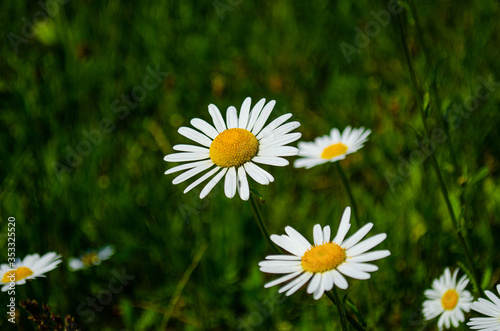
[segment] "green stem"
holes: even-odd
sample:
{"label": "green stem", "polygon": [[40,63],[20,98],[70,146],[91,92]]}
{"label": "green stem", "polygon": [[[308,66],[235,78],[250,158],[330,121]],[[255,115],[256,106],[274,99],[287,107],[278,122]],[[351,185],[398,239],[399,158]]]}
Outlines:
{"label": "green stem", "polygon": [[338,160],[335,164],[349,197],[355,221],[355,225],[359,230],[359,223],[360,223],[358,211],[356,202],[352,193],[349,182],[345,173],[339,161]]}
{"label": "green stem", "polygon": [[[468,246],[467,245],[464,236],[461,231],[450,201],[447,188],[444,182],[439,165],[434,153],[431,153],[432,166],[438,178],[438,181],[452,221],[453,228],[459,239],[460,244],[464,251],[471,275],[470,275],[481,295],[483,293],[473,259]],[[409,50],[408,44],[404,27],[402,15],[399,15],[399,23],[402,41],[411,78],[413,90],[416,95],[417,102],[420,112],[425,134],[428,141],[430,135],[425,116],[425,111],[423,108],[421,92],[413,65],[411,54]]]}
{"label": "green stem", "polygon": [[339,313],[342,329],[343,331],[347,331],[348,329],[347,325],[346,314],[344,305],[339,296],[336,288],[334,287],[332,290],[335,300],[337,303],[337,308]]}
{"label": "green stem", "polygon": [[253,191],[251,191],[249,202],[255,219],[262,234],[265,238],[266,240],[272,248],[277,254],[283,254],[282,250],[274,244],[270,238],[269,232],[266,225],[264,221],[260,210],[255,199]]}
{"label": "green stem", "polygon": [[[345,308],[344,311],[345,315],[344,316],[355,329],[359,331],[364,331],[367,329],[361,325],[354,317],[349,314],[345,313]],[[335,305],[338,307],[339,305],[337,302],[338,295],[339,294],[335,295],[336,292],[334,287],[334,290],[325,292],[327,296],[333,303]],[[340,310],[339,313],[340,315]]]}

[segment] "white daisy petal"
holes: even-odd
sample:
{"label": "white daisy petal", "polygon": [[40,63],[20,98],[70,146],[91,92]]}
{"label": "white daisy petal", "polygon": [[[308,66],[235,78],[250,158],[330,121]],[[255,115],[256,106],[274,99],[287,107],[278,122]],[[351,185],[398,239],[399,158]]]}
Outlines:
{"label": "white daisy petal", "polygon": [[261,144],[261,148],[266,148],[280,146],[288,144],[297,140],[301,138],[301,133],[295,132],[296,133],[292,133],[286,134],[275,139],[271,139],[264,144],[264,143]]}
{"label": "white daisy petal", "polygon": [[206,173],[191,184],[185,189],[183,193],[187,193],[188,192],[201,183],[213,175],[221,168],[217,166],[215,168]]}
{"label": "white daisy petal", "polygon": [[202,160],[204,161],[200,161],[189,163],[188,163],[174,167],[170,169],[165,172],[166,175],[169,174],[177,172],[183,170],[194,168],[201,165],[206,164],[212,164],[212,161],[210,160]]}
{"label": "white daisy petal", "polygon": [[227,172],[227,168],[223,168],[217,175],[212,178],[209,182],[203,189],[200,194],[200,199],[202,199],[207,196],[210,192],[221,179],[226,173]]}
{"label": "white daisy petal", "polygon": [[341,246],[346,249],[348,249],[355,245],[370,231],[373,226],[373,223],[367,223],[353,235],[343,242]]}
{"label": "white daisy petal", "polygon": [[[258,140],[262,140],[269,134],[292,117],[292,114],[288,113],[289,114],[282,115],[270,123],[256,136]],[[301,125],[299,123],[297,127]],[[287,123],[290,124],[292,123]]]}
{"label": "white daisy petal", "polygon": [[292,260],[296,261],[301,260],[301,258],[297,256],[293,255],[268,255],[270,256],[266,256],[266,260]]}
{"label": "white daisy petal", "polygon": [[314,292],[313,297],[315,300],[319,300],[322,296],[323,295],[325,290],[323,286],[323,280],[322,282],[323,274],[318,274],[321,276],[320,283],[316,291]]}
{"label": "white daisy petal", "polygon": [[233,198],[236,193],[237,180],[236,169],[233,167],[229,168],[229,169],[225,178],[225,184],[224,186],[225,194],[229,199]]}
{"label": "white daisy petal", "polygon": [[348,284],[347,281],[342,274],[337,271],[338,270],[333,270],[332,273],[333,278],[336,286],[341,289],[346,289],[348,288]]}
{"label": "white daisy petal", "polygon": [[331,230],[330,225],[329,227],[328,225],[323,228],[323,241],[326,243],[330,241]]}
{"label": "white daisy petal", "polygon": [[308,240],[292,227],[291,226],[287,226],[286,228],[285,226],[285,231],[292,241],[301,247],[304,251],[312,247]]}
{"label": "white daisy petal", "polygon": [[238,127],[244,129],[246,129],[247,124],[248,124],[250,108],[251,104],[251,99],[252,98],[248,97],[243,101],[242,106],[240,112],[239,122]]}
{"label": "white daisy petal", "polygon": [[382,241],[386,239],[387,235],[384,233],[380,234],[378,234],[359,243],[346,251],[347,254],[352,257],[359,255],[367,251],[381,243]]}
{"label": "white daisy petal", "polygon": [[215,105],[211,104],[208,106],[209,112],[213,120],[215,127],[219,133],[220,133],[226,130],[226,126],[222,116],[219,110]]}
{"label": "white daisy petal", "polygon": [[191,128],[187,127],[181,127],[178,129],[178,133],[195,142],[207,147],[210,147],[212,140],[203,134]]}
{"label": "white daisy petal", "polygon": [[238,122],[237,111],[235,107],[234,106],[230,106],[227,110],[226,117],[227,115],[227,127],[228,129],[237,128],[238,126]]}
{"label": "white daisy petal", "polygon": [[259,151],[258,156],[266,157],[279,156],[293,156],[297,155],[298,151],[298,149],[294,147],[288,146],[280,146],[278,147],[273,147],[260,150]]}
{"label": "white daisy petal", "polygon": [[238,170],[238,183],[237,188],[238,186],[238,191],[242,200],[246,201],[249,199],[250,195],[249,187],[248,182],[244,168],[245,167],[239,167]]}
{"label": "white daisy petal", "polygon": [[177,153],[166,155],[164,158],[165,161],[170,162],[175,162],[194,161],[206,159],[209,157],[209,153],[200,153],[184,152],[180,152],[182,153]]}
{"label": "white daisy petal", "polygon": [[260,171],[258,170],[256,165],[250,162],[247,162],[247,163],[243,165],[247,174],[254,180],[258,183],[264,185],[268,185],[269,183],[269,179]]}
{"label": "white daisy petal", "polygon": [[270,173],[258,166],[251,162],[247,162],[250,163],[254,166],[251,167],[255,166],[255,170],[259,171],[262,174],[267,178],[269,182],[274,182],[274,178]]}
{"label": "white daisy petal", "polygon": [[204,171],[213,166],[212,162],[208,163],[208,162],[189,170],[177,176],[172,182],[175,186],[176,185]]}
{"label": "white daisy petal", "polygon": [[287,291],[285,295],[288,296],[292,295],[294,293],[299,289],[308,281],[312,278],[313,274],[311,273],[304,273],[304,274],[299,277],[298,276],[299,281],[297,281],[295,285]]}
{"label": "white daisy petal", "polygon": [[321,274],[322,273],[316,273],[312,278],[307,288],[307,293],[311,294],[317,290],[319,286],[322,279]]}
{"label": "white daisy petal", "polygon": [[251,131],[253,134],[257,136],[262,128],[269,117],[276,103],[275,99],[270,101],[270,102],[265,105],[252,130]]}
{"label": "white daisy petal", "polygon": [[173,149],[177,151],[187,152],[202,153],[209,153],[209,149],[204,147],[197,146],[191,145],[180,144],[178,145],[173,146]]}
{"label": "white daisy petal", "polygon": [[313,232],[314,242],[316,246],[321,245],[323,242],[323,234],[321,226],[318,224],[316,224],[313,229]]}
{"label": "white daisy petal", "polygon": [[272,287],[276,285],[280,284],[289,280],[297,276],[303,272],[304,271],[301,270],[294,272],[276,279],[272,281],[265,284],[264,287],[267,288]]}
{"label": "white daisy petal", "polygon": [[246,130],[251,131],[252,131],[253,128],[264,106],[266,100],[267,99],[263,98],[256,103],[250,113],[250,117]]}
{"label": "white daisy petal", "polygon": [[262,156],[255,156],[252,161],[258,163],[270,165],[279,166],[285,166],[289,164],[288,160],[284,159],[280,157]]}
{"label": "white daisy petal", "polygon": [[305,251],[305,250],[301,248],[298,244],[294,242],[287,236],[285,236],[271,235],[271,240],[276,244],[287,251],[297,256],[302,256]]}
{"label": "white daisy petal", "polygon": [[364,262],[369,262],[384,258],[390,255],[390,252],[387,250],[381,250],[377,251],[374,251],[359,255],[354,257],[350,257],[349,260],[351,262],[361,263]]}
{"label": "white daisy petal", "polygon": [[[300,127],[300,123],[295,121],[296,122],[293,122],[287,123],[277,128],[266,134],[260,141],[264,144],[268,141],[275,139],[288,133],[299,127]],[[262,134],[266,128],[260,133]]]}
{"label": "white daisy petal", "polygon": [[210,138],[215,139],[219,132],[211,125],[207,122],[203,120],[198,118],[193,118],[190,122],[192,126],[199,130],[204,134]]}
{"label": "white daisy petal", "polygon": [[350,226],[351,209],[350,207],[346,207],[343,214],[336,237],[334,238],[333,242],[340,245],[344,239],[351,225]]}

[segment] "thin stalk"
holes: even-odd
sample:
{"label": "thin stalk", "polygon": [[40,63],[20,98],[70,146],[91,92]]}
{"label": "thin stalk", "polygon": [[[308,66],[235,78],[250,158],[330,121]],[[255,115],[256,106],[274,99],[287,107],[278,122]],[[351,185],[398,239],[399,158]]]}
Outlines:
{"label": "thin stalk", "polygon": [[[345,316],[346,318],[349,322],[356,330],[360,331],[364,331],[367,329],[361,325],[354,317],[349,314],[346,313]],[[338,306],[336,297],[335,296],[332,292],[334,291],[327,291],[325,293],[329,299],[333,302],[334,305]]]}
{"label": "thin stalk", "polygon": [[343,331],[347,331],[348,330],[346,317],[346,313],[344,305],[339,296],[336,288],[334,287],[332,290],[332,292],[334,296],[334,298],[337,303],[337,308],[339,313],[342,329]]}
{"label": "thin stalk", "polygon": [[349,182],[345,173],[339,161],[338,160],[335,164],[338,171],[342,180],[344,186],[348,194],[351,204],[351,206],[353,213],[355,221],[356,228],[360,229],[359,228],[359,223],[360,223],[358,211],[356,202],[352,193]]}
{"label": "thin stalk", "polygon": [[[461,231],[450,201],[447,188],[444,182],[439,165],[434,153],[431,153],[432,166],[438,178],[439,185],[449,213],[451,218],[454,231],[457,235],[461,246],[465,254],[468,265],[471,275],[472,281],[481,294],[483,293],[473,259],[462,232]],[[413,64],[412,58],[409,49],[405,31],[402,19],[402,15],[400,15],[398,20],[400,28],[401,36],[408,66],[409,68],[413,89],[416,96],[417,102],[420,112],[426,138],[429,139],[430,133],[426,121],[424,108],[423,108],[421,91],[418,82]]]}
{"label": "thin stalk", "polygon": [[249,202],[255,219],[262,234],[265,238],[268,243],[277,254],[283,254],[282,250],[274,244],[270,238],[269,232],[266,226],[261,213],[254,196],[252,191],[250,195]]}

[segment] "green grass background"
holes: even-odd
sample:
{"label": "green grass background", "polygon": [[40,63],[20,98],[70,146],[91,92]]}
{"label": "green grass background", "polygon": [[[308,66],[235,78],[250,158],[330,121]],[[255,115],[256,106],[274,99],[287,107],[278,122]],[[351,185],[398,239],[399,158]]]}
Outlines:
{"label": "green grass background", "polygon": [[[271,252],[254,222],[249,204],[237,198],[228,200],[220,183],[204,201],[198,198],[201,187],[183,195],[186,184],[171,185],[174,175],[162,175],[172,165],[162,161],[175,144],[189,142],[176,131],[195,117],[210,120],[207,107],[212,102],[224,111],[232,104],[239,109],[244,97],[275,99],[277,103],[271,119],[290,111],[301,124],[302,140],[311,140],[335,127],[362,126],[373,129],[366,147],[341,162],[347,174],[359,207],[361,222],[374,222],[372,234],[386,232],[389,237],[378,247],[391,250],[392,256],[375,263],[381,268],[367,281],[350,280],[347,292],[374,330],[435,330],[435,320],[426,326],[420,313],[424,292],[448,265],[452,268],[465,261],[429,159],[414,165],[391,190],[387,174],[396,174],[425,136],[412,85],[397,22],[401,14],[406,29],[417,77],[430,100],[427,123],[431,129],[442,129],[447,139],[435,149],[455,211],[466,229],[485,288],[490,288],[500,280],[500,257],[497,250],[500,225],[499,155],[500,93],[497,89],[454,129],[443,118],[475,92],[480,76],[500,82],[498,1],[483,1],[464,4],[451,1],[403,2],[408,11],[394,16],[348,64],[340,48],[342,41],[354,46],[355,27],[362,29],[375,18],[369,12],[387,9],[387,1],[220,1],[229,9],[219,16],[213,2],[182,1],[132,2],[128,1],[68,1],[14,52],[8,33],[22,36],[23,16],[30,22],[41,7],[33,1],[3,1],[0,5],[2,36],[0,67],[0,244],[3,262],[7,257],[7,216],[16,217],[16,255],[54,251],[63,255],[64,264],[43,278],[18,288],[17,301],[28,298],[49,304],[55,313],[73,315],[82,329],[97,330],[240,330],[331,330],[340,327],[336,310],[326,296],[317,302],[302,289],[289,298],[277,294],[277,288],[264,289],[262,284],[277,277],[259,272],[257,263]],[[335,230],[349,199],[333,164],[310,169],[266,167],[277,180],[269,186],[253,185],[267,201],[261,207],[270,231],[281,235],[289,224],[311,240],[313,224],[329,225]],[[77,313],[77,305],[107,288],[114,269],[136,276],[90,323]],[[81,130],[93,131],[105,117],[116,126],[69,174],[55,171],[54,163],[65,163],[68,147],[75,149],[85,137]],[[113,102],[142,83],[149,66],[169,73],[123,120],[111,110]],[[73,273],[65,265],[70,257],[107,244],[115,245],[116,255],[96,268]],[[4,314],[8,296],[1,293],[0,325],[8,329]],[[19,308],[18,328],[31,330],[25,311]]]}

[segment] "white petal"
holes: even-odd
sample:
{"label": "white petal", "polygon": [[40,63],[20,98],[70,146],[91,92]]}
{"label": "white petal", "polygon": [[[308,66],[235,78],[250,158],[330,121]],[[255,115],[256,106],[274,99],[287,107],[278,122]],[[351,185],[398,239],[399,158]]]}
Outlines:
{"label": "white petal", "polygon": [[288,146],[277,146],[279,147],[264,148],[259,150],[258,156],[272,156],[270,157],[279,156],[296,156],[298,152],[298,149],[294,147]]}
{"label": "white petal", "polygon": [[238,127],[244,129],[246,129],[247,124],[248,124],[250,108],[251,104],[251,99],[252,98],[248,97],[243,101],[240,111],[239,123]]}
{"label": "white petal", "polygon": [[229,129],[233,128],[237,128],[238,126],[237,110],[236,109],[234,106],[229,106],[231,107],[228,107],[226,115],[227,119],[227,128]]}
{"label": "white petal", "polygon": [[270,102],[266,104],[255,124],[251,132],[255,135],[259,135],[258,134],[263,127],[265,123],[269,117],[276,103],[275,99],[270,101]]}
{"label": "white petal", "polygon": [[255,170],[257,170],[263,174],[268,180],[270,182],[274,182],[274,177],[268,172],[255,164],[251,162],[247,162],[250,163],[251,163],[255,166]]}
{"label": "white petal", "polygon": [[268,156],[264,157],[260,156],[256,156],[251,160],[254,162],[258,163],[271,165],[276,166],[286,166],[289,164],[288,160],[278,157],[272,157]]}
{"label": "white petal", "polygon": [[326,243],[330,242],[331,230],[330,225],[329,227],[328,225],[323,228],[323,241]]}
{"label": "white petal", "polygon": [[209,149],[204,147],[197,146],[191,145],[182,144],[178,144],[178,145],[173,146],[173,149],[177,151],[189,152],[200,153],[209,153]]}
{"label": "white petal", "polygon": [[348,260],[350,262],[354,262],[358,263],[367,262],[378,260],[386,257],[390,255],[390,252],[387,250],[380,250],[378,251],[374,251],[360,255],[353,257],[349,257]]}
{"label": "white petal", "polygon": [[335,285],[339,288],[342,289],[346,289],[348,288],[348,284],[346,279],[336,270],[332,270],[332,273]]}
{"label": "white petal", "polygon": [[350,207],[346,207],[341,220],[337,234],[333,241],[336,244],[340,245],[344,239],[351,225],[350,226],[351,209]]}
{"label": "white petal", "polygon": [[166,155],[164,158],[165,161],[170,162],[179,162],[194,161],[201,160],[209,158],[209,154],[204,152],[202,153],[182,152],[181,153],[177,153]]}
{"label": "white petal", "polygon": [[207,179],[211,176],[215,174],[221,168],[217,166],[215,168],[206,173],[201,177],[187,187],[184,191],[184,193],[186,193]]}
{"label": "white petal", "polygon": [[264,185],[268,185],[269,181],[267,177],[260,171],[258,170],[256,165],[250,162],[245,163],[243,166],[250,177],[256,181],[258,183]]}
{"label": "white petal", "polygon": [[302,267],[300,266],[280,267],[272,267],[268,266],[270,267],[261,267],[260,269],[262,272],[276,274],[285,274],[295,272],[301,270],[299,271],[303,271]]}
{"label": "white petal", "polygon": [[328,160],[326,159],[314,159],[304,158],[302,159],[298,159],[294,161],[294,167],[297,168],[301,168],[306,167],[304,168],[309,169],[317,165],[319,165],[328,162]]}
{"label": "white petal", "polygon": [[235,167],[230,167],[225,178],[225,184],[224,186],[225,194],[229,199],[233,198],[236,193],[237,178],[236,177],[236,171]]}
{"label": "white petal", "polygon": [[373,226],[373,223],[368,223],[360,229],[353,235],[343,242],[341,246],[345,249],[348,249],[357,244],[370,230]]}
{"label": "white petal", "polygon": [[315,300],[319,300],[322,296],[324,293],[323,281],[322,280],[323,274],[320,274],[321,278],[320,283],[316,291],[314,292],[313,297]]}
{"label": "white petal", "polygon": [[212,139],[215,139],[218,134],[217,130],[211,125],[207,122],[203,120],[198,118],[195,118],[190,121],[191,125],[199,130]]}
{"label": "white petal", "polygon": [[200,194],[200,199],[202,199],[207,196],[214,187],[221,179],[226,173],[227,172],[227,168],[222,168],[222,170],[212,179],[209,182],[203,189]]}
{"label": "white petal", "polygon": [[293,255],[269,255],[264,259],[269,260],[290,260],[297,261],[301,260],[301,258],[297,256]]}
{"label": "white petal", "polygon": [[203,134],[191,128],[187,127],[181,127],[178,129],[178,133],[184,136],[189,139],[194,141],[204,146],[209,147],[211,146],[212,140]]}
{"label": "white petal", "polygon": [[371,249],[379,244],[384,240],[386,239],[387,235],[384,233],[380,234],[378,234],[359,243],[346,251],[346,254],[351,257],[361,254]]}
{"label": "white petal", "polygon": [[300,246],[304,251],[307,250],[312,247],[308,240],[292,227],[291,226],[287,226],[286,228],[285,226],[285,231],[293,242]]}
{"label": "white petal", "polygon": [[[261,142],[264,143],[271,140],[276,139],[290,132],[299,127],[300,127],[300,123],[296,121],[295,121],[283,125],[271,131],[264,136],[262,136]],[[261,135],[267,127],[259,134]]]}
{"label": "white petal", "polygon": [[256,137],[259,141],[260,140],[277,128],[282,124],[292,117],[292,114],[288,113],[289,114],[282,115],[277,118],[274,120],[263,129]]}
{"label": "white petal", "polygon": [[297,281],[295,285],[286,292],[286,296],[290,296],[303,286],[313,275],[313,274],[308,272],[306,273],[305,273],[299,277],[299,281]]}
{"label": "white petal", "polygon": [[265,284],[264,287],[267,288],[280,284],[289,280],[297,276],[303,272],[303,271],[300,270],[281,277],[274,280]]}
{"label": "white petal", "polygon": [[333,288],[334,284],[333,270],[331,271],[330,271],[323,273],[323,286],[326,291],[330,291]]}
{"label": "white petal", "polygon": [[313,229],[313,236],[315,245],[321,245],[323,241],[323,234],[321,226],[318,224],[316,224]]}
{"label": "white petal", "polygon": [[293,142],[301,138],[301,133],[297,132],[295,132],[293,133],[286,134],[275,139],[271,139],[265,143],[261,143],[261,148],[265,148],[279,146],[285,145],[289,143]]}
{"label": "white petal", "polygon": [[321,277],[321,273],[316,273],[312,278],[307,288],[307,293],[311,294],[317,290],[320,284],[322,278]]}
{"label": "white petal", "polygon": [[177,176],[172,182],[175,186],[176,185],[204,171],[213,166],[214,165],[210,163],[206,163],[204,164],[199,166],[195,168],[189,170]]}
{"label": "white petal", "polygon": [[224,131],[225,129],[226,131],[226,126],[224,122],[223,118],[219,110],[215,105],[211,104],[208,106],[209,112],[213,120],[215,127],[219,133]]}
{"label": "white petal", "polygon": [[290,239],[288,236],[284,235],[280,236],[276,235],[271,235],[271,240],[276,244],[287,251],[297,256],[302,257],[306,250],[305,250],[299,245]]}
{"label": "white petal", "polygon": [[200,161],[189,163],[183,164],[172,168],[166,171],[165,174],[165,175],[177,172],[183,170],[194,168],[201,165],[205,164],[214,163],[210,160],[202,160],[204,161]]}
{"label": "white petal", "polygon": [[351,266],[350,263],[342,263],[341,265],[337,267],[337,270],[343,274],[352,278],[363,280],[368,279],[370,278],[370,274],[363,271],[359,270],[356,268]]}
{"label": "white petal", "polygon": [[256,103],[250,113],[250,119],[247,126],[246,130],[251,131],[252,131],[253,128],[261,112],[266,100],[264,99],[266,98],[263,98]]}
{"label": "white petal", "polygon": [[238,191],[241,199],[245,201],[249,200],[250,194],[248,182],[244,168],[245,167],[239,167],[238,170]]}

